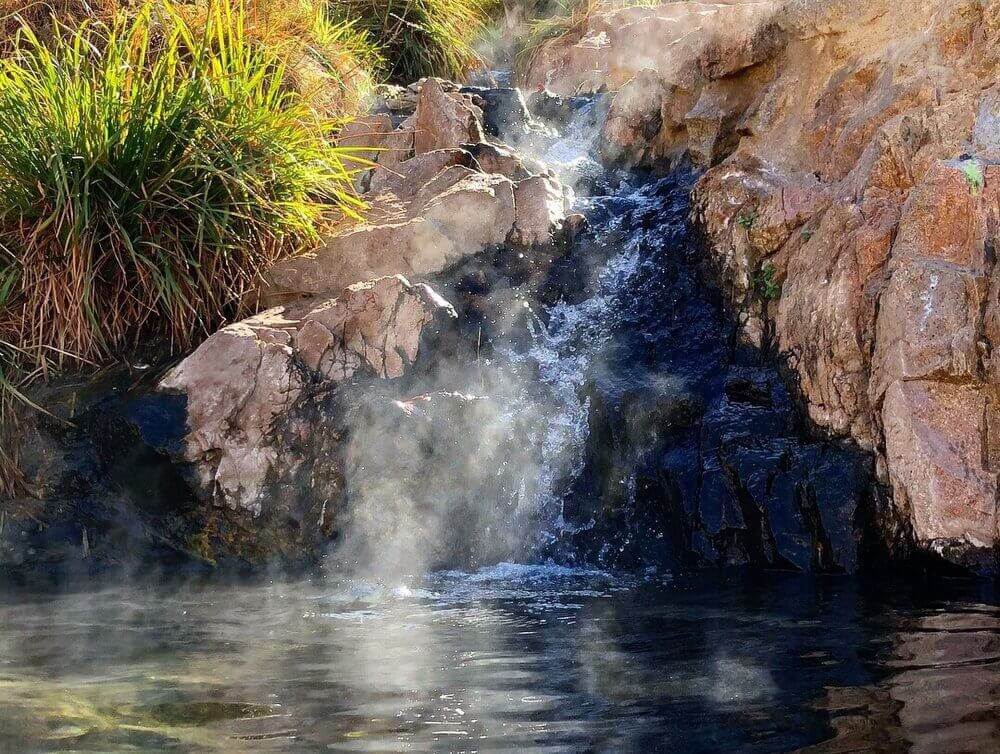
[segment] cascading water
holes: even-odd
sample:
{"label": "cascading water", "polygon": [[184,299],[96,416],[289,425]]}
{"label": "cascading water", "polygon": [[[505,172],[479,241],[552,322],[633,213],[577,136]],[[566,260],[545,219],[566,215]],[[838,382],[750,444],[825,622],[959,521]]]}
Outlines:
{"label": "cascading water", "polygon": [[849,567],[854,504],[865,482],[864,463],[844,447],[808,438],[770,358],[738,344],[732,319],[701,273],[700,255],[686,224],[690,175],[614,177],[587,160],[587,128],[547,146],[547,161],[593,187],[576,201],[591,225],[547,274],[570,282],[532,304],[505,289],[498,292],[519,313],[486,348],[391,391],[367,393],[351,429],[351,519],[339,552],[361,570],[261,584],[121,585],[95,593],[0,598],[0,752],[79,750],[497,752],[576,754],[580,752],[785,752],[820,743],[809,751],[939,749],[943,740],[970,751],[995,750],[998,689],[994,646],[1000,612],[975,591],[938,598],[926,589],[871,594],[849,579],[715,570],[694,574],[686,566],[744,563],[805,571]]}
{"label": "cascading water", "polygon": [[[808,571],[852,570],[857,565],[859,519],[870,482],[867,459],[849,448],[809,437],[771,357],[739,342],[734,320],[708,281],[700,250],[687,223],[692,175],[682,170],[663,177],[607,172],[591,158],[596,104],[580,108],[561,139],[532,136],[517,143],[554,169],[565,183],[579,187],[575,207],[590,224],[546,273],[562,285],[540,284],[541,295],[521,291],[503,279],[486,287],[502,310],[518,312],[491,333],[489,354],[480,358],[478,330],[474,368],[466,355],[440,365],[405,391],[476,396],[464,411],[441,410],[412,445],[399,445],[414,433],[396,420],[366,422],[353,429],[365,474],[347,478],[356,514],[341,551],[370,575],[413,573],[445,567],[477,568],[505,561],[680,569],[736,563]],[[481,270],[459,269],[448,295],[460,302],[465,282]]]}

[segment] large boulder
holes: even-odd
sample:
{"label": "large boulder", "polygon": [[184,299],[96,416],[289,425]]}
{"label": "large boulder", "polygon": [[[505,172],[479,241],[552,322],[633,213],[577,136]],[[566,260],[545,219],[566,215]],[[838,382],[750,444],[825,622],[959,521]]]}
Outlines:
{"label": "large boulder", "polygon": [[[160,388],[186,397],[187,429],[182,456],[196,470],[201,494],[215,505],[229,508],[253,518],[280,499],[273,490],[288,480],[304,462],[307,449],[324,447],[320,439],[309,435],[328,431],[322,422],[295,422],[296,412],[311,395],[361,375],[384,379],[401,377],[416,359],[425,329],[455,316],[451,307],[426,286],[412,285],[397,275],[350,286],[336,298],[314,300],[291,306],[274,308],[218,331],[163,378]],[[310,485],[312,495],[324,497]]]}
{"label": "large boulder", "polygon": [[[267,274],[266,302],[272,303],[331,292],[356,282],[384,275],[424,276],[439,272],[488,246],[503,244],[513,229],[515,218],[514,184],[504,176],[482,173],[453,164],[417,190],[401,217],[385,217],[348,227],[328,240],[321,248],[277,263]],[[413,189],[413,183],[404,182],[407,192]]]}

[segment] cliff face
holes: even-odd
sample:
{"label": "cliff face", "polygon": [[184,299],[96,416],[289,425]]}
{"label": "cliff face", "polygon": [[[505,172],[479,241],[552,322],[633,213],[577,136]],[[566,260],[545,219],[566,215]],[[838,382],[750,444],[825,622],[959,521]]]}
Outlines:
{"label": "cliff face", "polygon": [[528,79],[574,93],[606,80],[616,91],[604,129],[603,149],[608,159],[659,165],[687,157],[706,170],[695,190],[695,220],[707,238],[708,253],[731,302],[739,308],[744,336],[755,343],[774,346],[785,356],[813,420],[824,431],[850,438],[876,455],[879,478],[892,490],[893,505],[883,518],[884,534],[894,543],[910,541],[977,570],[996,570],[1000,449],[1000,288],[994,252],[1000,216],[1000,1],[872,0],[791,0],[787,2],[671,3],[652,9],[634,9],[597,19],[583,38],[549,50],[536,64]]}

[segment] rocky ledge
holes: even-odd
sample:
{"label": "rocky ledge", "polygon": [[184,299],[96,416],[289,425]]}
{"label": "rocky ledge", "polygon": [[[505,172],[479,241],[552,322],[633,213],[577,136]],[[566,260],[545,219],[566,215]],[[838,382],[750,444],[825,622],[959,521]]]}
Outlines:
{"label": "rocky ledge", "polygon": [[[402,491],[408,441],[426,447],[431,426],[439,441],[460,425],[465,438],[474,430],[468,422],[495,408],[461,392],[420,393],[433,383],[419,378],[459,352],[472,363],[524,308],[520,288],[539,283],[583,218],[566,215],[572,195],[542,163],[502,145],[500,130],[525,138],[550,134],[532,119],[518,90],[463,90],[449,82],[430,78],[402,91],[341,134],[343,146],[362,145],[367,168],[358,178],[359,193],[369,206],[362,221],[344,221],[318,248],[280,262],[263,274],[259,314],[221,329],[164,374],[161,357],[47,385],[37,399],[49,412],[31,415],[22,435],[29,494],[5,507],[0,522],[0,573],[28,576],[98,571],[111,567],[244,566],[307,563],[326,553],[344,528],[347,476],[357,489],[377,483],[370,477],[378,462]],[[357,454],[372,432],[394,439],[398,454]],[[458,303],[463,316],[430,286],[427,280]],[[473,489],[469,479],[451,481],[456,490]],[[412,478],[413,489],[426,488],[426,478]],[[401,510],[396,525],[415,514]],[[440,418],[463,415],[465,424]]]}
{"label": "rocky ledge", "polygon": [[661,167],[687,160],[706,170],[695,190],[695,220],[705,234],[709,257],[750,342],[775,348],[786,359],[814,425],[830,435],[850,438],[877,457],[877,474],[894,501],[879,520],[887,546],[901,556],[911,547],[978,572],[997,572],[1000,451],[1000,372],[995,352],[1000,345],[1000,288],[995,253],[1000,227],[1000,3],[989,0],[876,0],[860,3],[831,0],[731,0],[717,3],[681,2],[599,16],[578,38],[551,49],[537,61],[528,78],[571,94],[609,82],[615,93],[602,135],[606,159]]}

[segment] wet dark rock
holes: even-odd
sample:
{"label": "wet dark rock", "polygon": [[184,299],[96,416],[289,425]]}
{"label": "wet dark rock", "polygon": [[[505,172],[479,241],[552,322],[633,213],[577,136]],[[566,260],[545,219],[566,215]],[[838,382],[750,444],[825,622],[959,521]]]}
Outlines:
{"label": "wet dark rock", "polygon": [[604,353],[597,358],[586,395],[592,405],[584,469],[567,501],[567,517],[580,531],[567,537],[584,560],[598,558],[618,566],[657,565],[679,568],[730,565],[818,572],[854,572],[862,552],[861,512],[874,484],[869,457],[850,447],[809,437],[772,356],[738,344],[734,321],[700,271],[700,251],[687,233],[684,218],[687,195],[683,180],[672,177],[648,184],[638,193],[649,200],[605,205],[624,235],[642,248],[640,267],[621,295]]}
{"label": "wet dark rock", "polygon": [[199,570],[206,565],[193,540],[203,524],[197,503],[188,486],[183,469],[172,462],[169,456],[184,436],[184,404],[178,398],[150,394],[150,378],[126,367],[108,370],[95,380],[71,378],[46,388],[40,397],[52,415],[35,414],[22,430],[22,463],[28,480],[44,484],[37,497],[22,497],[3,506],[4,525],[0,526],[0,574],[8,578],[59,581],[112,570],[128,573],[166,569]]}
{"label": "wet dark rock", "polygon": [[563,130],[577,115],[585,110],[595,102],[595,96],[586,96],[564,97],[545,90],[531,92],[527,100],[527,106],[531,113],[547,124]]}
{"label": "wet dark rock", "polygon": [[501,139],[509,138],[523,133],[533,125],[531,115],[521,90],[516,88],[491,88],[468,86],[460,89],[463,94],[470,94],[478,99],[483,111],[483,126],[486,133],[492,137]]}

